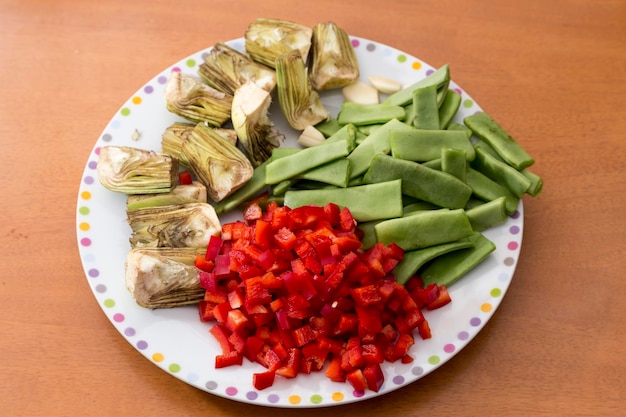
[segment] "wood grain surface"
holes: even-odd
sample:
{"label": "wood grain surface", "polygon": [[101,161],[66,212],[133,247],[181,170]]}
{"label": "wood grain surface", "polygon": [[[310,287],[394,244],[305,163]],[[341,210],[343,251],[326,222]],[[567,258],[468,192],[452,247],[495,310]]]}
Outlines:
{"label": "wood grain surface", "polygon": [[[488,0],[290,1],[282,0],[242,1],[0,0],[0,165],[3,196],[0,207],[0,415],[7,416],[311,416],[331,412],[337,416],[623,416],[626,397],[626,215],[626,3],[622,0]],[[468,346],[440,369],[408,386],[372,400],[321,410],[293,410],[247,405],[205,393],[167,374],[141,356],[113,327],[96,302],[83,273],[76,240],[77,195],[85,162],[104,127],[123,102],[148,80],[177,61],[216,42],[240,37],[255,17],[284,18],[308,25],[332,19],[351,34],[393,46],[435,66],[450,63],[453,79],[509,130],[537,161],[532,169],[546,181],[542,195],[525,199],[524,242],[512,285],[493,318]]]}

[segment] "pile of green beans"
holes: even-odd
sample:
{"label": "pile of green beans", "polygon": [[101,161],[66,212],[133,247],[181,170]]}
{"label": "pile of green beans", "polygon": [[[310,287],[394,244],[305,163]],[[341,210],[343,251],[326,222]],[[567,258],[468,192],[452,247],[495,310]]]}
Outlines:
{"label": "pile of green beans", "polygon": [[238,190],[215,206],[218,214],[234,209],[269,189],[270,197],[292,208],[307,205],[323,205],[331,202],[350,209],[362,232],[364,249],[379,242],[399,244],[405,251],[405,257],[394,270],[397,281],[403,283],[417,273],[425,282],[451,285],[482,262],[496,249],[495,244],[483,235],[483,231],[502,224],[513,214],[524,195],[536,196],[543,190],[542,178],[529,170],[534,160],[510,135],[484,111],[467,117],[462,124],[452,122],[461,104],[461,96],[449,88],[450,78],[449,66],[445,65],[427,77],[388,97],[379,104],[367,105],[344,102],[337,118],[320,123],[315,127],[327,138],[322,144],[309,148],[277,148],[270,159],[257,168],[251,180]]}

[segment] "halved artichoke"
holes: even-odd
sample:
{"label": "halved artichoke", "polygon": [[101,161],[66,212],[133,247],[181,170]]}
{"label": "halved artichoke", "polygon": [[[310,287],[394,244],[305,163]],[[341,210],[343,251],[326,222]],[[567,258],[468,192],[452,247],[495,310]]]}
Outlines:
{"label": "halved artichoke", "polygon": [[214,208],[209,203],[188,203],[180,205],[171,205],[131,210],[127,210],[127,220],[132,230],[130,241],[131,247],[170,247],[174,248],[187,247],[201,248],[206,247],[211,236],[221,234],[221,225]]}
{"label": "halved artichoke", "polygon": [[168,193],[137,195],[128,195],[126,203],[126,210],[133,210],[151,207],[156,207],[170,205],[179,205],[189,203],[207,203],[207,194],[206,187],[198,181],[194,181],[190,184],[180,184],[175,187]]}
{"label": "halved artichoke", "polygon": [[100,149],[97,171],[100,183],[109,190],[127,194],[149,194],[169,192],[177,184],[178,174],[178,161],[167,154],[125,146],[105,146]]}
{"label": "halved artichoke", "polygon": [[230,112],[232,104],[232,95],[217,90],[209,86],[200,80],[190,75],[175,71],[172,73],[165,86],[165,98],[167,109],[171,112],[193,122],[204,122],[217,127],[221,126],[230,119]]}
{"label": "halved artichoke", "polygon": [[273,90],[276,84],[276,76],[275,71],[267,67],[256,62],[247,56],[224,43],[216,43],[200,66],[198,72],[199,76],[209,85],[217,90],[222,91],[230,95],[234,95],[236,90],[242,85],[248,82],[253,82],[259,87],[269,92]]}
{"label": "halved artichoke", "polygon": [[168,308],[198,303],[203,299],[205,291],[200,284],[198,269],[194,265],[195,256],[202,251],[194,248],[134,248],[129,251],[125,263],[125,282],[126,286],[138,305],[147,308]]}
{"label": "halved artichoke", "polygon": [[269,118],[267,114],[271,103],[271,98],[270,93],[251,82],[249,82],[238,88],[234,95],[231,116],[232,122],[240,142],[254,166],[258,166],[268,159],[271,155],[273,149],[279,147],[280,143],[284,136],[276,130],[273,123]]}
{"label": "halved artichoke", "polygon": [[213,201],[218,202],[235,191],[246,183],[252,176],[254,169],[247,157],[235,146],[222,137],[208,126],[198,123],[182,146],[182,151],[190,165],[190,169],[198,180],[206,186],[208,195]]}
{"label": "halved artichoke", "polygon": [[254,60],[271,68],[276,68],[276,58],[294,49],[298,50],[304,61],[306,61],[308,56],[311,45],[312,29],[306,26],[285,20],[264,18],[258,18],[249,25],[245,33],[245,48],[248,55]]}
{"label": "halved artichoke", "polygon": [[330,114],[322,103],[318,94],[312,87],[304,62],[300,53],[296,50],[292,50],[276,58],[277,86],[278,98],[281,109],[288,123],[296,130],[302,130],[310,125],[314,125],[329,118]]}
{"label": "halved artichoke", "polygon": [[186,140],[195,126],[193,123],[175,122],[166,128],[162,135],[161,142],[162,151],[170,155],[179,161],[180,166],[187,168],[189,168],[189,165],[182,152],[182,145]]}
{"label": "halved artichoke", "polygon": [[341,28],[333,22],[318,23],[313,29],[311,73],[310,77],[313,86],[317,91],[343,87],[358,79],[359,77],[359,68],[357,58],[347,33]]}

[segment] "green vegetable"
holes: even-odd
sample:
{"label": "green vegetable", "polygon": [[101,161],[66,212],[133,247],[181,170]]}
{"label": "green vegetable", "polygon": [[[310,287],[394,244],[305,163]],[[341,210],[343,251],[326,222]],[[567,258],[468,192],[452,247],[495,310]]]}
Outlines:
{"label": "green vegetable", "polygon": [[423,79],[387,97],[382,103],[388,104],[404,106],[410,103],[413,99],[413,92],[418,89],[432,85],[437,86],[437,100],[439,104],[443,102],[449,85],[450,79],[449,65],[447,63]]}
{"label": "green vegetable", "polygon": [[[349,180],[349,160],[345,158],[339,158],[332,161],[306,171],[294,177],[294,181],[286,180],[295,183],[295,180],[305,180],[319,182],[340,187],[347,187]],[[273,153],[272,160],[274,160],[291,155],[302,150],[298,148],[277,148]],[[282,182],[273,188],[280,193],[281,189],[276,189]]]}
{"label": "green vegetable", "polygon": [[241,205],[261,193],[266,186],[265,179],[265,169],[270,160],[268,160],[254,169],[254,171],[251,177],[244,185],[228,196],[219,202],[214,206],[217,214],[221,214],[229,211]]}
{"label": "green vegetable", "polygon": [[471,238],[467,237],[452,242],[440,244],[405,252],[403,260],[394,268],[393,273],[396,277],[396,281],[402,284],[406,283],[421,267],[429,261],[437,257],[454,251],[473,247],[474,243]]}
{"label": "green vegetable", "polygon": [[323,206],[331,202],[343,207],[349,207],[354,218],[359,222],[366,222],[374,220],[395,218],[402,216],[401,180],[396,180],[375,184],[370,184],[344,188],[313,190],[290,190],[285,193],[284,204],[292,208],[313,204]]}
{"label": "green vegetable", "polygon": [[437,99],[438,93],[436,85],[431,85],[414,90],[412,104],[413,108],[412,113],[412,119],[407,121],[409,124],[418,129],[425,129],[432,130],[439,129],[440,125],[439,118],[439,112]]}
{"label": "green vegetable", "polygon": [[461,102],[461,95],[454,90],[448,89],[445,97],[443,102],[439,108],[438,112],[439,120],[439,129],[447,129],[457,112],[460,106]]}
{"label": "green vegetable", "polygon": [[470,141],[464,133],[460,131],[448,130],[427,130],[411,128],[407,126],[400,129],[395,129],[390,132],[390,145],[392,155],[397,158],[420,162],[436,159],[441,157],[442,148],[451,148],[465,151],[468,160],[473,160],[475,156],[475,150]]}
{"label": "green vegetable", "polygon": [[280,182],[297,176],[309,170],[320,166],[326,163],[348,155],[354,148],[354,143],[349,140],[327,142],[314,147],[304,149],[291,155],[281,158],[272,160],[266,167],[266,184],[276,184]]}
{"label": "green vegetable", "polygon": [[441,158],[442,156],[441,170],[454,176],[465,183],[467,167],[466,152],[462,150],[449,148],[442,148]]}
{"label": "green vegetable", "polygon": [[351,152],[348,158],[351,163],[351,178],[357,177],[365,173],[369,167],[371,162],[375,155],[380,154],[388,154],[390,151],[390,131],[394,129],[406,129],[411,127],[396,119],[393,119],[383,125],[371,134]]}
{"label": "green vegetable", "polygon": [[447,208],[463,208],[472,194],[472,189],[462,181],[450,174],[426,167],[415,162],[394,158],[390,156],[380,154],[375,156],[364,177],[364,183],[376,183],[388,181],[398,178],[402,180],[402,192],[409,196]]}
{"label": "green vegetable", "polygon": [[464,122],[472,131],[475,135],[486,142],[509,164],[519,171],[526,168],[534,163],[534,159],[496,122],[485,112],[481,112],[464,118]]}
{"label": "green vegetable", "polygon": [[380,103],[376,104],[364,104],[348,101],[344,101],[341,106],[337,119],[339,123],[344,125],[350,123],[356,126],[378,124],[385,123],[393,119],[403,120],[406,116],[404,108],[400,106],[394,106]]}
{"label": "green vegetable", "polygon": [[472,166],[496,182],[504,186],[516,196],[520,199],[531,186],[531,182],[522,174],[516,169],[505,163],[500,161],[480,148],[476,148],[476,159],[472,162]]}
{"label": "green vegetable", "polygon": [[473,247],[459,250],[442,255],[434,259],[426,266],[422,269],[419,273],[425,285],[432,283],[449,286],[466,274],[486,259],[488,255],[496,249],[496,245],[492,242],[481,233],[474,233],[469,237],[473,243]]}
{"label": "green vegetable", "polygon": [[455,131],[459,130],[464,132],[467,136],[470,140],[473,134],[471,130],[466,126],[465,125],[453,122],[454,123],[450,123],[446,130]]}
{"label": "green vegetable", "polygon": [[472,189],[473,194],[480,199],[487,201],[491,201],[504,196],[506,200],[506,210],[509,215],[513,214],[515,211],[520,200],[506,188],[497,183],[486,176],[479,171],[469,167],[466,173],[466,182]]}
{"label": "green vegetable", "polygon": [[439,209],[417,212],[404,217],[386,220],[376,224],[375,229],[377,240],[387,245],[395,242],[406,251],[418,249],[455,241],[469,236],[474,233],[468,218],[463,209]]}
{"label": "green vegetable", "polygon": [[505,222],[507,218],[506,205],[506,197],[501,197],[494,200],[473,207],[468,209],[466,207],[466,214],[468,217],[473,229],[480,232],[485,230],[491,227],[499,225]]}

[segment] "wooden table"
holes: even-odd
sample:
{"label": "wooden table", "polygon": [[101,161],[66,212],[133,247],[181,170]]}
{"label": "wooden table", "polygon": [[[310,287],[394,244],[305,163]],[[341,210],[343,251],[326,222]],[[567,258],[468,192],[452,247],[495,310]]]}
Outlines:
{"label": "wooden table", "polygon": [[121,104],[149,79],[177,60],[220,41],[240,37],[254,17],[279,17],[310,25],[332,19],[352,34],[393,46],[436,66],[449,62],[455,80],[502,123],[537,160],[533,170],[545,179],[544,192],[537,198],[525,198],[524,244],[512,284],[494,317],[471,343],[444,366],[415,383],[379,398],[331,409],[336,415],[405,416],[624,416],[626,360],[626,260],[626,156],[624,100],[626,96],[626,3],[621,0],[588,1],[578,0],[362,1],[354,4],[322,0],[298,4],[286,0],[200,2],[103,0],[98,2],[1,0],[0,4],[0,154],[4,197],[1,204],[0,330],[0,414],[8,416],[161,415],[241,416],[316,415],[320,410],[286,410],[249,405],[213,396],[182,382],[148,362],[119,334],[98,306],[83,273],[76,238],[77,195],[85,162],[105,125]]}

